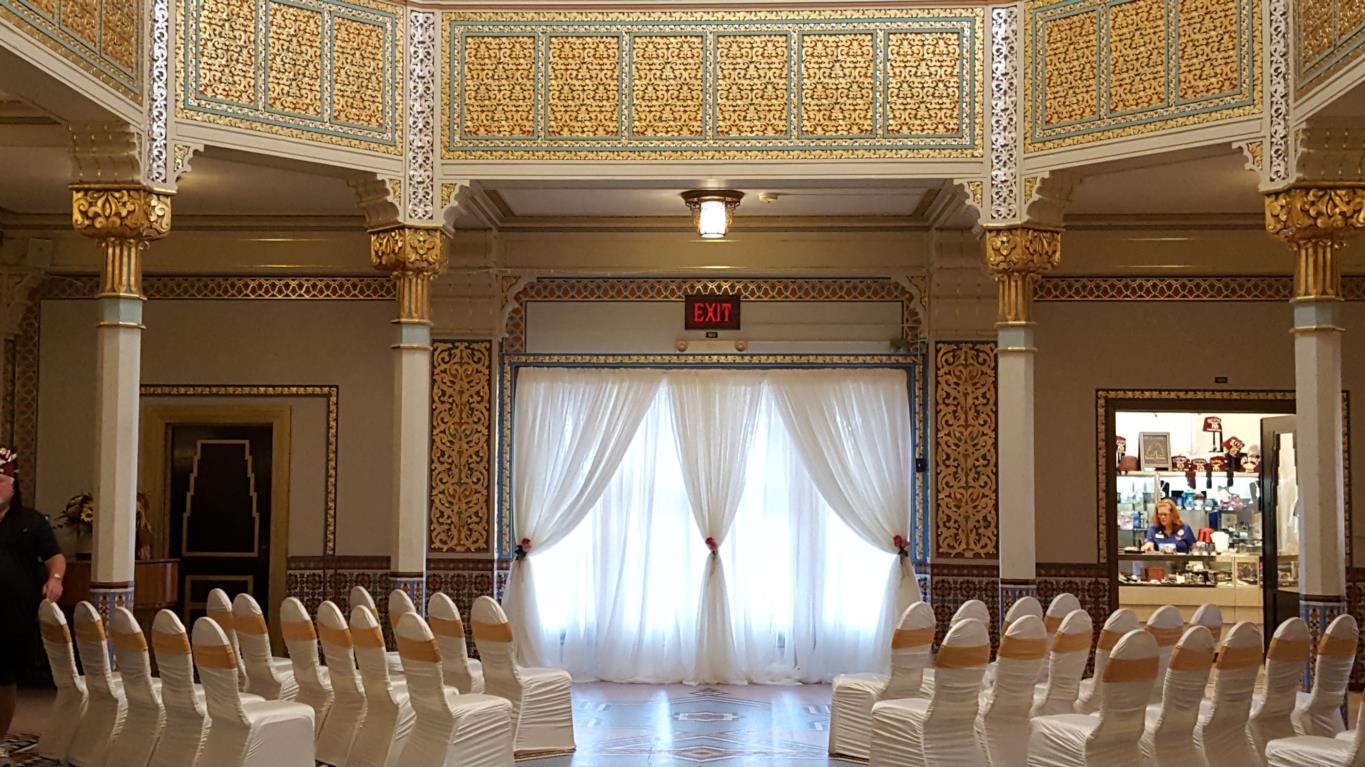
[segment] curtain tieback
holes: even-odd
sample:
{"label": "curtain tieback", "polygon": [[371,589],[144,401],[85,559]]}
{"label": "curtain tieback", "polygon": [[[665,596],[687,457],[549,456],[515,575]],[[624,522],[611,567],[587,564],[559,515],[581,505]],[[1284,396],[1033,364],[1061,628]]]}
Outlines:
{"label": "curtain tieback", "polygon": [[515,548],[514,551],[515,560],[524,560],[532,547],[530,538],[523,538]]}
{"label": "curtain tieback", "polygon": [[907,551],[908,542],[904,536],[898,534],[893,537],[893,545],[897,550],[898,555],[901,557],[908,557],[908,549]]}
{"label": "curtain tieback", "polygon": [[717,553],[718,548],[718,544],[716,540],[712,537],[708,537],[705,539],[705,543],[709,551],[713,554]]}

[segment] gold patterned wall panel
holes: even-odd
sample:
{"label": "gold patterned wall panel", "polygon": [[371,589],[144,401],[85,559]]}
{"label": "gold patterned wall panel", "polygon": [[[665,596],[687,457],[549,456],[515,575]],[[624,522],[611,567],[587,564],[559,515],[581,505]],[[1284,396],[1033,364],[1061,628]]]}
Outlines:
{"label": "gold patterned wall panel", "polygon": [[442,17],[446,28],[445,95],[447,114],[443,157],[472,160],[677,159],[981,157],[984,10],[977,8],[935,9],[767,11],[514,12],[448,11]]}
{"label": "gold patterned wall panel", "polygon": [[937,557],[992,558],[998,554],[996,365],[994,344],[978,342],[939,342],[935,344],[934,388],[934,484],[935,488],[934,525]]}
{"label": "gold patterned wall panel", "polygon": [[1294,0],[1295,88],[1298,96],[1303,97],[1338,71],[1365,56],[1365,3],[1360,0]]}
{"label": "gold patterned wall panel", "polygon": [[602,137],[620,135],[621,41],[618,36],[552,36],[549,40],[549,135],[556,137]]}
{"label": "gold patterned wall panel", "polygon": [[[1108,99],[1109,111],[1117,113],[1156,107],[1165,101],[1167,62],[1164,57],[1154,60],[1149,56],[1151,49],[1166,50],[1165,0],[1131,0],[1113,6],[1109,15],[1109,28],[1110,50],[1108,80],[1110,84]],[[1153,68],[1159,68],[1154,77]]]}
{"label": "gold patterned wall panel", "polygon": [[1261,111],[1261,3],[1257,0],[1028,0],[1025,34],[1025,95],[1025,152],[1035,152],[1150,132],[1254,115]]}
{"label": "gold patterned wall panel", "polygon": [[391,154],[401,153],[403,23],[401,6],[380,0],[182,0],[179,6],[177,117],[266,133]]}
{"label": "gold patterned wall panel", "polygon": [[874,54],[875,34],[808,34],[800,37],[801,67],[801,132],[806,135],[842,136],[849,135],[871,135],[873,131],[873,102],[875,63]]}
{"label": "gold patterned wall panel", "polygon": [[655,138],[678,137],[698,137],[702,135],[704,100],[703,71],[706,39],[699,35],[639,35],[632,38],[631,106],[630,129],[633,136]]}
{"label": "gold patterned wall panel", "polygon": [[[321,12],[302,8],[280,2],[268,2],[267,7],[267,26],[277,32],[269,38],[266,97],[267,107],[271,110],[316,117],[322,114],[322,34],[323,20]],[[278,34],[285,30],[289,34]]]}
{"label": "gold patterned wall panel", "polygon": [[490,552],[492,450],[492,340],[434,341],[432,356],[430,546],[433,551],[456,552]]}
{"label": "gold patterned wall panel", "polygon": [[143,0],[0,0],[0,18],[13,24],[17,29],[130,100],[140,103],[143,93],[143,28],[146,17],[146,4]]}

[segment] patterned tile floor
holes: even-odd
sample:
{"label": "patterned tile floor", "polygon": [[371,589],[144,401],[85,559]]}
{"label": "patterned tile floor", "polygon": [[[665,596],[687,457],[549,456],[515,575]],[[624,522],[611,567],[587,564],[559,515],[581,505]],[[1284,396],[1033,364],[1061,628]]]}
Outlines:
{"label": "patterned tile floor", "polygon": [[[696,764],[711,767],[829,767],[858,764],[828,757],[827,746],[831,691],[828,685],[784,686],[726,686],[706,687],[604,684],[576,684],[573,689],[576,753],[522,760],[529,767],[684,767]],[[52,695],[27,691],[21,696],[15,731],[32,733],[41,729]],[[21,767],[44,765],[45,761],[17,753],[14,764]]]}

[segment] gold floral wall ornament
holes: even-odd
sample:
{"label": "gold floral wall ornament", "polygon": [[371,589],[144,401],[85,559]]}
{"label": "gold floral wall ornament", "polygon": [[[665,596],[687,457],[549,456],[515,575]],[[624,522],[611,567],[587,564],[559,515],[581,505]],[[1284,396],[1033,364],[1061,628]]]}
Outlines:
{"label": "gold floral wall ornament", "polygon": [[1267,231],[1290,244],[1296,250],[1296,265],[1294,295],[1296,300],[1339,300],[1343,298],[1339,252],[1345,241],[1365,229],[1365,186],[1290,187],[1292,188],[1266,195],[1265,218]]}
{"label": "gold floral wall ornament", "polygon": [[371,231],[371,261],[375,268],[392,274],[396,284],[400,320],[429,321],[431,316],[430,305],[430,283],[446,266],[446,257],[443,246],[443,232],[439,227],[400,225]]}
{"label": "gold floral wall ornament", "polygon": [[72,225],[79,233],[97,240],[103,252],[104,262],[99,296],[142,297],[141,276],[141,254],[147,243],[168,235],[171,225],[171,201],[169,195],[138,186],[114,185],[72,185]]}
{"label": "gold floral wall ornament", "polygon": [[1061,257],[1061,231],[1026,226],[987,230],[986,239],[986,264],[998,284],[998,305],[997,320],[1001,323],[1016,324],[1029,322],[1034,289],[1041,276],[1059,264]]}
{"label": "gold floral wall ornament", "polygon": [[934,347],[934,425],[935,549],[939,557],[990,558],[998,555],[997,383],[995,344],[987,342],[937,342]]}

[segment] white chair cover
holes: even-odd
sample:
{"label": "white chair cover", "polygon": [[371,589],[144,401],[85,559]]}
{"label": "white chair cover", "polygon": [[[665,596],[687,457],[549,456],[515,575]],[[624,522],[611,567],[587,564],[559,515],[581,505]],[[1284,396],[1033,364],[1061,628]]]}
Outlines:
{"label": "white chair cover", "polygon": [[1349,614],[1343,614],[1334,619],[1323,633],[1318,645],[1313,686],[1310,695],[1300,697],[1293,715],[1293,724],[1297,734],[1332,737],[1346,729],[1341,712],[1345,702],[1350,673],[1355,660],[1359,637],[1357,621]]}
{"label": "white chair cover", "polygon": [[962,604],[955,612],[950,622],[949,628],[967,619],[975,619],[986,625],[990,625],[991,620],[988,607],[981,600],[969,599]]}
{"label": "white chair cover", "polygon": [[[1044,615],[1044,623],[1049,644],[1065,618],[1076,610],[1082,609],[1079,600],[1073,595],[1063,591],[1052,599]],[[1038,682],[1041,684],[1046,683],[1050,670],[1051,657],[1050,653],[1044,657],[1040,666]]]}
{"label": "white chair cover", "polygon": [[468,657],[466,634],[460,613],[454,602],[442,592],[436,592],[428,601],[428,623],[437,640],[441,652],[443,677],[447,685],[455,687],[462,693],[483,693],[485,686],[481,663]]}
{"label": "white chair cover", "polygon": [[1025,767],[1028,752],[1030,711],[1033,704],[1037,671],[1046,652],[1047,638],[1041,615],[1025,614],[1009,623],[1001,640],[995,665],[995,684],[985,696],[976,731],[991,767]]}
{"label": "white chair cover", "polygon": [[321,733],[333,703],[334,695],[327,670],[319,666],[317,633],[305,607],[297,598],[289,597],[281,604],[281,631],[291,659],[293,676],[298,686],[297,694],[294,699],[311,707],[315,714],[316,735]]}
{"label": "white chair cover", "polygon": [[399,760],[400,767],[491,766],[511,767],[513,761],[512,706],[505,698],[478,694],[461,695],[455,688],[444,685],[441,668],[441,656],[434,636],[416,610],[403,613],[394,630],[416,719],[412,734]]}
{"label": "white chair cover", "polygon": [[1077,713],[1094,713],[1099,710],[1102,698],[1103,686],[1097,683],[1103,677],[1104,669],[1110,653],[1120,638],[1129,632],[1141,628],[1141,624],[1135,613],[1127,608],[1120,608],[1110,614],[1102,628],[1095,649],[1094,675],[1090,678],[1082,680],[1076,708]]}
{"label": "white chair cover", "polygon": [[248,681],[248,690],[269,700],[291,700],[297,695],[298,686],[293,674],[292,664],[287,668],[280,668],[273,662],[267,625],[261,608],[251,595],[242,592],[233,601],[233,620],[241,652],[242,663],[246,666]]}
{"label": "white chair cover", "polygon": [[872,706],[878,701],[913,697],[919,694],[923,671],[929,660],[935,631],[935,617],[932,607],[923,602],[915,602],[902,613],[891,643],[891,674],[859,674],[839,675],[833,680],[829,744],[829,753],[867,760],[870,752],[872,736]]}
{"label": "white chair cover", "polygon": [[1267,747],[1267,759],[1270,767],[1365,767],[1365,702],[1361,703],[1357,715],[1356,725],[1353,731],[1340,733],[1336,738],[1317,736],[1299,736],[1271,741]]}
{"label": "white chair cover", "polygon": [[352,744],[346,767],[392,767],[396,765],[412,731],[415,718],[405,680],[391,680],[383,635],[375,613],[363,604],[353,607],[349,627],[366,697],[365,719]]}
{"label": "white chair cover", "polygon": [[106,633],[103,623],[93,605],[82,600],[75,609],[75,635],[88,693],[88,703],[67,756],[67,762],[78,767],[101,767],[104,763],[111,745],[121,731],[127,712],[127,705],[121,684],[115,683],[110,666]]}
{"label": "white chair cover", "polygon": [[1191,748],[1191,742],[1214,657],[1215,644],[1211,633],[1205,626],[1195,625],[1186,630],[1174,649],[1164,681],[1162,703],[1148,706],[1145,731],[1140,743],[1144,763],[1150,767],[1205,767],[1201,749]]}
{"label": "white chair cover", "polygon": [[571,679],[568,672],[556,669],[518,667],[512,630],[500,605],[490,597],[480,596],[472,606],[472,632],[483,663],[486,692],[506,698],[512,703],[515,729],[514,751],[518,754],[539,752],[572,751],[575,747],[572,712]]}
{"label": "white chair cover", "polygon": [[[232,602],[230,598],[225,591],[219,588],[213,588],[207,595],[205,611],[207,616],[215,621],[228,639],[236,656],[242,658],[239,642],[236,633]],[[247,673],[245,664],[239,663],[239,687],[246,691],[248,683]]]}
{"label": "white chair cover", "polygon": [[57,690],[46,724],[39,736],[36,753],[45,758],[60,762],[65,760],[79,722],[83,719],[88,701],[88,692],[84,681],[77,673],[71,637],[65,617],[56,604],[44,599],[40,604],[38,614],[42,640]]}
{"label": "white chair cover", "polygon": [[1253,690],[1262,660],[1263,636],[1257,626],[1249,622],[1239,622],[1227,634],[1216,659],[1214,689],[1211,704],[1201,716],[1195,731],[1195,744],[1203,754],[1207,767],[1246,767],[1260,763],[1260,758],[1254,755],[1247,727]]}
{"label": "white chair cover", "polygon": [[1221,634],[1223,626],[1223,616],[1218,606],[1212,603],[1205,603],[1196,608],[1189,625],[1201,625],[1209,630],[1216,645],[1221,641]]}
{"label": "white chair cover", "polygon": [[152,647],[156,657],[161,686],[161,697],[165,713],[165,723],[162,737],[157,743],[150,761],[151,767],[191,767],[197,763],[207,731],[208,720],[203,691],[194,685],[194,671],[189,637],[178,617],[169,610],[163,609],[157,613],[152,626]]}
{"label": "white chair cover", "polygon": [[122,607],[116,607],[110,620],[110,636],[120,672],[120,676],[127,704],[127,717],[110,750],[105,767],[146,767],[163,731],[165,714],[161,698],[160,684],[153,679],[145,636],[132,612]]}
{"label": "white chair cover", "polygon": [[[1158,681],[1164,679],[1173,649],[1180,638],[1184,629],[1183,618],[1178,609],[1171,605],[1163,605],[1155,610],[1146,622],[1146,629],[1156,639],[1159,650],[1157,676]],[[1152,690],[1150,703],[1160,703],[1165,686],[1159,681]]]}
{"label": "white chair cover", "polygon": [[[354,612],[355,607],[360,606],[367,607],[378,622],[383,614],[379,610],[370,592],[362,586],[356,585],[350,590],[349,599],[350,609]],[[386,656],[389,667],[389,677],[401,677],[403,672],[401,660],[397,651],[389,651]]]}
{"label": "white chair cover", "polygon": [[873,705],[873,731],[871,763],[880,767],[899,767],[903,765],[921,767],[977,766],[985,764],[985,755],[974,731],[979,708],[979,698],[983,674],[990,657],[990,639],[986,624],[974,618],[967,618],[950,629],[936,657],[936,682],[932,697],[881,701]]}
{"label": "white chair cover", "polygon": [[1158,650],[1155,639],[1146,631],[1136,630],[1121,638],[1111,653],[1100,683],[1104,688],[1098,714],[1063,714],[1034,718],[1031,723],[1028,765],[1034,767],[1135,767],[1139,764],[1139,741],[1144,730],[1146,705],[1156,676]]}
{"label": "white chair cover", "polygon": [[318,608],[317,629],[326,663],[326,669],[334,696],[331,708],[316,738],[316,756],[318,761],[336,767],[346,765],[356,735],[366,717],[366,697],[361,678],[357,670],[351,634],[344,616],[332,601],[324,601]]}
{"label": "white chair cover", "polygon": [[391,630],[396,632],[398,624],[402,616],[411,612],[416,612],[416,608],[409,595],[400,589],[395,589],[390,592],[388,599],[388,619]]}
{"label": "white chair cover", "polygon": [[1030,715],[1035,717],[1073,712],[1077,703],[1081,678],[1088,662],[1094,634],[1092,620],[1086,611],[1078,609],[1067,615],[1052,638],[1049,652],[1051,669],[1042,694],[1036,698]]}
{"label": "white chair cover", "polygon": [[1009,608],[1002,623],[1006,628],[1022,617],[1029,616],[1037,617],[1041,620],[1044,614],[1042,607],[1038,600],[1032,596],[1025,595],[1016,600]]}
{"label": "white chair cover", "polygon": [[[195,621],[192,639],[195,664],[204,688],[211,723],[197,767],[315,767],[313,742],[314,711],[306,705],[290,701],[271,700],[244,702],[238,687],[237,659],[222,630],[213,619],[205,617]],[[242,638],[244,646],[250,642],[245,633]]]}
{"label": "white chair cover", "polygon": [[1300,618],[1290,618],[1282,623],[1275,632],[1266,655],[1264,690],[1259,701],[1254,698],[1252,711],[1248,724],[1248,732],[1252,739],[1253,753],[1260,764],[1264,764],[1267,745],[1272,740],[1295,736],[1292,718],[1305,667],[1310,655],[1310,638],[1307,626]]}

